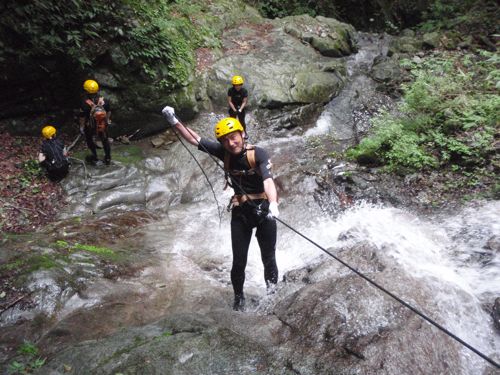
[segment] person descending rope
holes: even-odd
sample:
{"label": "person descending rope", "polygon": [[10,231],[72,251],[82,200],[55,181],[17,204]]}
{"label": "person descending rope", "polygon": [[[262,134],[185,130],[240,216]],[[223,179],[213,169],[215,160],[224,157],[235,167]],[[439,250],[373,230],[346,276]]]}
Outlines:
{"label": "person descending rope", "polygon": [[40,166],[46,170],[47,176],[51,181],[57,182],[63,179],[69,173],[69,167],[68,154],[63,142],[63,141],[56,137],[56,128],[50,125],[46,125],[42,130],[42,135],[44,139],[41,145],[41,150],[38,156]]}
{"label": "person descending rope", "polygon": [[231,82],[233,86],[228,89],[227,98],[229,108],[228,113],[230,117],[237,118],[241,124],[243,128],[245,139],[247,136],[245,119],[246,113],[246,107],[248,100],[248,91],[243,87],[244,81],[243,77],[237,75],[233,76]]}
{"label": "person descending rope", "polygon": [[86,160],[93,164],[97,163],[98,159],[97,154],[97,147],[93,138],[96,134],[101,141],[104,149],[105,155],[104,163],[109,166],[111,159],[111,150],[108,138],[108,127],[111,122],[110,118],[111,114],[111,110],[109,100],[105,100],[99,93],[99,86],[97,82],[93,80],[86,80],[83,85],[86,94],[80,109],[80,132],[85,135],[87,145],[92,154],[87,156]]}
{"label": "person descending rope", "polygon": [[256,235],[261,253],[261,257],[264,267],[264,278],[268,289],[278,282],[278,271],[275,255],[277,232],[276,218],[279,214],[277,193],[271,170],[272,164],[267,152],[259,147],[246,144],[242,134],[244,130],[239,120],[229,117],[223,119],[216,124],[214,131],[218,142],[212,141],[206,138],[201,138],[196,132],[182,124],[177,118],[172,107],[166,106],[162,112],[169,124],[180,133],[185,140],[191,144],[223,161],[228,184],[233,188],[235,194],[231,199],[230,205],[232,209],[231,228],[231,235],[233,258],[231,273],[231,280],[234,292],[234,300],[233,309],[237,311],[244,311],[245,299],[243,288],[249,247],[253,228],[256,228]]}

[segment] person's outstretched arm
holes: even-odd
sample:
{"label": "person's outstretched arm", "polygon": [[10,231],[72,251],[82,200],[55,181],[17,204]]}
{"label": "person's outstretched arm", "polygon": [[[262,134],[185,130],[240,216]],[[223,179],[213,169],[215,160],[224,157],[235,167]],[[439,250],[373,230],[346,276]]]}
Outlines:
{"label": "person's outstretched arm", "polygon": [[183,138],[189,143],[197,147],[200,142],[201,138],[195,131],[189,128],[182,124],[175,114],[173,107],[166,106],[162,111],[162,113],[171,127],[176,129]]}

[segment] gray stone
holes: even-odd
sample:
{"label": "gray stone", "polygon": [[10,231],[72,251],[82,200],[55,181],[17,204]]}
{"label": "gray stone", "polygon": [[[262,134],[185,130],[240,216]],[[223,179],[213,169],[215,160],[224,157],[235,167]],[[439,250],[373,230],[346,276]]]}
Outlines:
{"label": "gray stone", "polygon": [[437,32],[431,32],[429,33],[425,33],[422,37],[422,41],[423,47],[431,49],[437,48],[439,46],[440,42],[440,34]]}
{"label": "gray stone", "polygon": [[500,297],[499,297],[495,299],[495,301],[492,312],[492,316],[494,324],[494,325],[499,332],[500,332]]}
{"label": "gray stone", "polygon": [[500,253],[500,236],[491,236],[493,237],[489,238],[485,246],[483,247],[485,248],[494,251],[492,252]]}

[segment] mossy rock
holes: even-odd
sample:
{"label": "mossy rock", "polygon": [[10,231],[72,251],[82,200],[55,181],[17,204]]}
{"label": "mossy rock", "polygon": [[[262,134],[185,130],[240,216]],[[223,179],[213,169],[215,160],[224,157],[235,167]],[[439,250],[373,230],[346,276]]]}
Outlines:
{"label": "mossy rock", "polygon": [[314,73],[308,72],[302,72],[295,74],[293,80],[293,85],[291,92],[292,97],[295,101],[305,103],[326,103],[331,100],[332,97],[336,96],[343,86],[343,82],[334,74],[326,72],[318,72]]}
{"label": "mossy rock", "polygon": [[[111,156],[112,160],[120,162],[126,165],[131,165],[143,160],[145,156],[143,150],[139,147],[135,145],[131,145],[111,144]],[[77,159],[84,160],[86,156],[90,154],[89,150],[85,149],[74,153],[72,156]],[[102,151],[98,151],[98,155],[99,153]]]}
{"label": "mossy rock", "polygon": [[328,57],[340,57],[349,55],[357,50],[354,40],[354,28],[350,25],[341,22],[334,19],[320,16],[314,18],[308,15],[294,16],[283,18],[283,30],[290,35],[296,38],[308,43],[321,54]]}

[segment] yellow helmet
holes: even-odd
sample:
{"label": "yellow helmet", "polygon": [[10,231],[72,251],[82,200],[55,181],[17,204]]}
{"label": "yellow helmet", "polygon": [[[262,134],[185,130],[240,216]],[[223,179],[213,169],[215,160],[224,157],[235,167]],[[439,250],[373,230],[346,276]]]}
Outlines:
{"label": "yellow helmet", "polygon": [[240,131],[243,132],[244,130],[241,124],[238,119],[230,117],[221,120],[217,123],[214,129],[215,135],[217,139],[219,139],[224,136],[228,134],[236,131]]}
{"label": "yellow helmet", "polygon": [[237,75],[232,77],[232,85],[240,85],[244,84],[244,80],[243,77]]}
{"label": "yellow helmet", "polygon": [[56,133],[56,128],[50,125],[46,125],[42,130],[42,134],[44,138],[49,139],[53,137]]}
{"label": "yellow helmet", "polygon": [[83,85],[83,87],[86,92],[90,94],[94,94],[98,92],[99,88],[99,87],[98,83],[94,80],[86,80]]}

